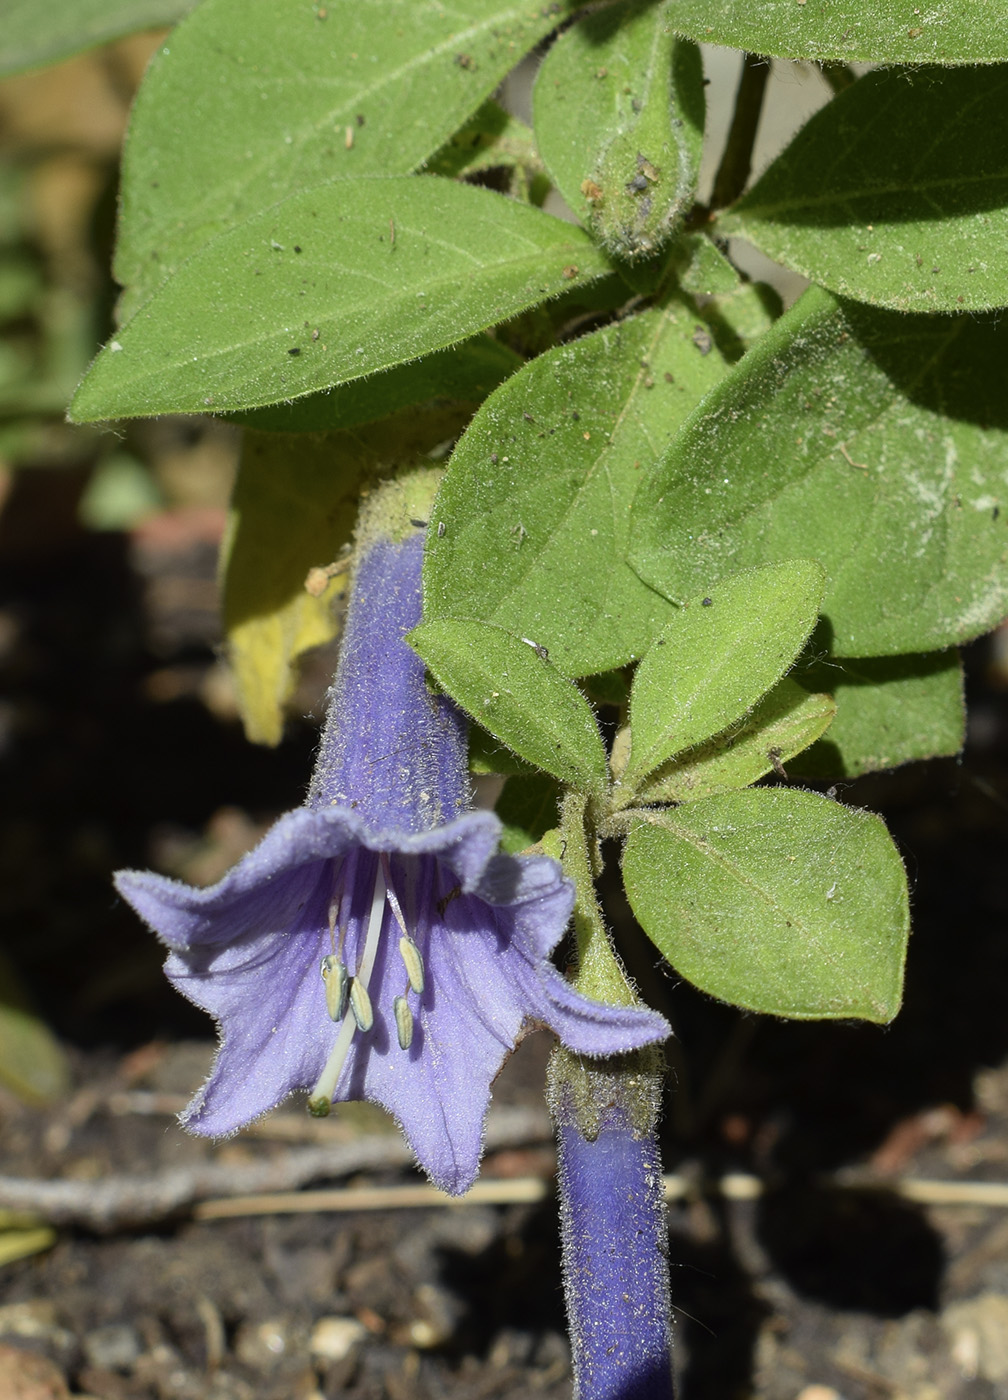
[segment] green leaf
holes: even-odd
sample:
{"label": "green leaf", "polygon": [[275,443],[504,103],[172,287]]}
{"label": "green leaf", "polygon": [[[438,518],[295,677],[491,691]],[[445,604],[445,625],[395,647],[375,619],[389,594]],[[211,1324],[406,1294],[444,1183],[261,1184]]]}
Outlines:
{"label": "green leaf", "polygon": [[811,694],[786,676],[763,697],[742,721],[703,744],[664,764],[643,784],[637,800],[642,803],[694,801],[723,791],[746,787],[785,764],[792,775],[791,760],[821,737],[836,715],[836,703],[828,693]]}
{"label": "green leaf", "polygon": [[803,753],[789,769],[789,775],[817,778],[849,777],[889,768],[914,760],[959,754],[966,740],[962,666],[955,649],[944,653],[850,660],[828,658],[803,668],[799,665],[794,674],[804,688],[828,688],[835,696],[838,714],[828,736]]}
{"label": "green leaf", "polygon": [[705,596],[692,596],[664,628],[639,665],[630,697],[631,753],[621,784],[630,796],[640,786],[641,780],[676,754],[696,747],[745,714],[787,671],[815,626],[824,587],[823,569],[814,561],[799,559],[723,577]]}
{"label": "green leaf", "polygon": [[0,33],[0,76],[5,76],[31,68],[58,62],[80,52],[128,34],[172,24],[192,8],[196,0],[48,0],[43,5],[37,0],[4,0],[2,29]]}
{"label": "green leaf", "polygon": [[719,235],[746,238],[768,256],[837,293],[902,311],[974,311],[1008,304],[1008,270],[998,252],[1008,236],[1008,65],[976,70],[876,71],[865,76],[816,113],[734,209],[717,221]]}
{"label": "green leaf", "polygon": [[643,652],[673,610],[626,566],[630,505],[644,471],[666,445],[690,410],[725,370],[706,332],[701,346],[694,339],[698,323],[683,306],[671,305],[614,324],[538,357],[499,388],[479,410],[453,454],[434,509],[425,560],[425,617],[480,617],[547,645],[552,660],[569,675],[584,675],[617,667]]}
{"label": "green leaf", "polygon": [[1008,608],[1008,405],[1003,386],[1004,335],[997,318],[903,316],[832,297],[813,288],[764,336],[694,412],[634,501],[630,560],[643,579],[673,600],[684,599],[735,568],[794,557],[813,546],[830,579],[823,608],[832,632],[825,645],[836,656],[870,656],[939,649],[978,635],[1000,621]]}
{"label": "green leaf", "polygon": [[274,745],[282,738],[285,705],[295,687],[297,658],[306,650],[332,640],[339,630],[332,606],[346,579],[338,573],[323,593],[312,594],[304,587],[310,568],[326,568],[339,559],[356,523],[361,486],[392,469],[416,465],[433,443],[457,430],[460,414],[432,410],[385,420],[364,431],[333,434],[316,439],[247,432],[232,498],[230,519],[222,556],[224,626],[240,709],[250,741]]}
{"label": "green leaf", "polygon": [[51,1248],[56,1242],[58,1237],[54,1228],[39,1221],[33,1225],[9,1226],[0,1221],[0,1267],[20,1259],[30,1257]]}
{"label": "green leaf", "polygon": [[907,885],[900,858],[881,820],[871,813],[851,810],[818,795],[782,788],[727,793],[684,805],[662,815],[660,824],[641,824],[629,836],[622,865],[626,889],[636,917],[657,947],[682,976],[710,995],[750,1010],[799,1019],[856,1017],[885,1024],[895,1016],[900,1004],[909,921]]}
{"label": "green leaf", "polygon": [[630,261],[651,256],[663,246],[689,206],[696,183],[704,125],[703,73],[698,49],[671,33],[670,6],[645,0],[628,0],[580,19],[557,40],[542,63],[534,89],[535,131],[542,157],[565,200],[611,254]]}
{"label": "green leaf", "polygon": [[695,296],[731,295],[743,285],[734,267],[709,238],[703,235],[689,234],[682,239],[681,247],[683,256],[677,279],[682,290]]}
{"label": "green leaf", "polygon": [[32,1007],[20,979],[7,958],[0,956],[0,1080],[21,1099],[32,1104],[58,1103],[68,1095],[70,1084],[69,1067],[62,1047],[50,1028]]}
{"label": "green leaf", "polygon": [[218,238],[195,254],[98,356],[78,390],[70,412],[76,421],[176,412],[246,409],[356,380],[448,346],[566,290],[576,278],[591,281],[611,270],[585,233],[566,222],[483,189],[434,178],[396,177],[340,181],[298,193]]}
{"label": "green leaf", "polygon": [[700,42],[742,49],[759,54],[824,62],[898,64],[955,64],[988,63],[1008,59],[1008,13],[999,5],[978,5],[975,0],[942,0],[941,5],[915,6],[903,0],[878,0],[858,5],[800,4],[791,0],[676,0],[674,19],[676,29]]}
{"label": "green leaf", "polygon": [[115,267],[117,279],[129,289],[125,314],[131,314],[184,260],[216,234],[241,223],[287,196],[335,178],[407,173],[422,166],[484,101],[528,50],[557,24],[567,6],[526,0],[454,0],[450,8],[433,0],[339,0],[291,5],[289,0],[204,0],[158,54],[137,97],[124,158],[120,235]]}
{"label": "green leaf", "polygon": [[499,744],[494,738],[478,725],[472,723],[469,730],[469,750],[468,755],[470,772],[477,776],[531,775],[535,770],[522,759],[505,747]]}
{"label": "green leaf", "polygon": [[521,852],[538,843],[547,831],[555,827],[558,819],[559,789],[555,779],[547,774],[538,773],[529,775],[508,777],[494,808],[504,827],[501,843],[502,848],[511,853]]}
{"label": "green leaf", "polygon": [[484,103],[478,110],[424,166],[427,173],[454,178],[463,178],[498,168],[507,168],[524,172],[526,181],[544,169],[531,128],[492,99]]}
{"label": "green leaf", "polygon": [[432,400],[480,403],[499,383],[524,364],[522,358],[502,343],[485,334],[457,346],[436,352],[416,361],[329,390],[231,416],[237,422],[263,431],[314,432],[348,428],[380,419],[404,407]]}
{"label": "green leaf", "polygon": [[524,759],[576,789],[597,794],[606,788],[608,777],[606,757],[593,712],[578,688],[554,667],[539,644],[478,620],[444,620],[424,622],[407,636],[436,680],[480,725]]}

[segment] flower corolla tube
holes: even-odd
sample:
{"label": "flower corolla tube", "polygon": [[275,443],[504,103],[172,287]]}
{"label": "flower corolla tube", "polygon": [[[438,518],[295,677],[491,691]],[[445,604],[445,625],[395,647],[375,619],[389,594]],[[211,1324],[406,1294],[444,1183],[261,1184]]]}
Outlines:
{"label": "flower corolla tube", "polygon": [[361,549],[318,759],[304,805],[279,817],[262,841],[214,886],[199,889],[150,872],[120,871],[116,888],[170,949],[165,971],[177,989],[218,1021],[220,1048],[208,1079],[181,1116],[190,1131],[226,1136],[275,1106],[294,1090],[308,1089],[310,1110],[324,1115],[334,1100],[373,1100],[395,1115],[424,1170],[442,1190],[461,1194],[476,1179],[492,1080],[525,1029],[545,1024],[575,1053],[606,1056],[666,1038],[668,1023],[650,1010],[597,1003],[578,993],[549,960],[573,909],[573,888],[552,858],[499,853],[500,821],[490,812],[470,809],[466,722],[451,701],[428,690],[423,665],[403,637],[420,619],[421,535],[396,541],[379,535]]}

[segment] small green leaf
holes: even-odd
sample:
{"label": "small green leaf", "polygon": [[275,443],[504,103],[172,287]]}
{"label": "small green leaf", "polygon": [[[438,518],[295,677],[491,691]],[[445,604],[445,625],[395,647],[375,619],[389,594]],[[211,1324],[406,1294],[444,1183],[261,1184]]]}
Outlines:
{"label": "small green leaf", "polygon": [[670,27],[670,6],[645,0],[626,0],[577,21],[554,44],[540,68],[534,91],[536,137],[546,166],[569,205],[612,255],[631,261],[652,256],[667,242],[693,197],[705,123],[702,67],[697,47],[676,37]]}
{"label": "small green leaf", "polygon": [[404,407],[432,400],[480,403],[489,392],[524,363],[520,356],[487,334],[366,378],[290,401],[231,415],[235,421],[262,431],[315,432],[349,428],[381,419]]}
{"label": "small green leaf", "polygon": [[664,764],[643,784],[637,800],[643,803],[694,801],[724,791],[746,787],[786,764],[791,775],[791,760],[816,741],[828,729],[836,713],[836,703],[829,694],[810,694],[788,677],[783,678],[755,705],[746,718],[706,743]]}
{"label": "small green leaf", "polygon": [[801,4],[789,0],[676,0],[674,19],[676,29],[700,42],[746,50],[758,54],[823,62],[894,64],[983,64],[1008,59],[1008,13],[998,5],[978,5],[975,0],[942,0],[941,5],[915,6],[904,0],[877,0],[861,5]]}
{"label": "small green leaf", "polygon": [[469,732],[469,766],[471,773],[477,776],[530,775],[536,770],[510,750],[499,743],[479,725],[471,724]]}
{"label": "small green leaf", "polygon": [[542,647],[530,639],[520,638],[500,627],[474,620],[441,620],[422,623],[408,637],[439,684],[483,727],[524,759],[576,789],[599,794],[608,781],[606,756],[593,713],[582,693],[551,664]]}
{"label": "small green leaf", "polygon": [[790,775],[818,778],[852,777],[863,773],[887,769],[913,760],[956,755],[966,742],[962,666],[956,650],[941,653],[866,659],[823,659],[803,668],[800,663],[793,674],[805,688],[830,688],[837,702],[837,718],[827,737],[802,754],[789,769]]}
{"label": "small green leaf", "polygon": [[531,127],[490,99],[474,114],[424,166],[426,173],[453,178],[463,178],[492,169],[503,168],[522,171],[526,180],[544,170]]}
{"label": "small green leaf", "polygon": [[984,69],[923,70],[909,74],[888,68],[868,74],[816,113],[734,209],[717,221],[719,235],[746,238],[768,256],[837,293],[901,311],[974,311],[1008,304],[1008,270],[998,252],[1008,234],[1008,64]]}
{"label": "small green leaf", "polygon": [[124,159],[116,277],[128,289],[124,317],[132,314],[183,261],[218,233],[233,228],[289,195],[333,179],[407,173],[421,167],[488,97],[511,68],[562,19],[565,8],[526,0],[454,0],[449,8],[433,0],[339,0],[291,5],[290,0],[204,0],[154,59],[135,103]]}
{"label": "small green leaf", "polygon": [[56,1104],[68,1095],[70,1084],[69,1067],[62,1047],[49,1027],[33,1008],[15,970],[6,958],[0,956],[0,1080],[21,1099],[32,1104]]}
{"label": "small green leaf", "polygon": [[57,1231],[52,1227],[39,1221],[35,1224],[20,1226],[9,1226],[0,1222],[0,1267],[23,1258],[27,1258],[51,1248],[57,1241]]}
{"label": "small green leaf", "polygon": [[711,339],[687,309],[675,304],[615,323],[536,358],[494,392],[476,415],[453,453],[434,510],[425,559],[425,617],[481,617],[546,644],[552,660],[569,675],[585,675],[619,666],[642,652],[673,610],[659,594],[644,585],[626,563],[630,504],[648,465],[665,447],[686,415],[725,370]]}
{"label": "small green leaf", "polygon": [[631,694],[631,753],[621,782],[629,798],[643,779],[673,756],[707,741],[743,715],[787,672],[815,625],[824,587],[824,571],[815,561],[799,559],[723,577],[706,595],[690,598],[660,633],[638,667]]}
{"label": "small green leaf", "polygon": [[936,650],[978,635],[1000,621],[1008,609],[1008,407],[1003,380],[1005,333],[997,317],[906,316],[835,298],[812,288],[711,391],[679,433],[634,500],[630,560],[644,580],[673,600],[686,598],[735,568],[798,556],[813,546],[830,579],[822,609],[831,630],[825,645],[835,655],[868,656]]}
{"label": "small green leaf", "polygon": [[881,820],[871,813],[849,809],[818,795],[779,787],[722,794],[663,813],[659,824],[641,824],[629,836],[622,864],[626,889],[636,917],[657,947],[681,975],[712,996],[750,1010],[799,1019],[854,1017],[882,1023],[892,1020],[900,1006],[909,920],[907,884],[900,858]]}
{"label": "small green leaf", "polygon": [[332,604],[346,580],[338,575],[321,595],[308,593],[304,583],[311,567],[325,568],[339,559],[341,547],[351,538],[357,515],[361,485],[392,469],[421,463],[430,445],[458,430],[460,414],[430,410],[384,421],[362,431],[309,438],[247,432],[232,498],[230,520],[222,556],[223,620],[240,709],[250,741],[274,746],[283,737],[284,707],[296,684],[296,662],[303,652],[333,639],[338,630]]}
{"label": "small green leaf", "polygon": [[588,282],[611,271],[608,263],[579,228],[490,191],[431,177],[396,177],[340,181],[300,192],[218,238],[195,254],[106,346],[85,376],[70,409],[76,422],[172,412],[237,410],[273,403],[364,377],[447,347],[566,290],[577,277]]}
{"label": "small green leaf", "polygon": [[509,777],[503,787],[494,809],[504,826],[501,842],[502,848],[511,853],[518,853],[538,843],[547,831],[555,827],[558,819],[559,788],[555,779],[548,774],[537,773],[529,775]]}
{"label": "small green leaf", "polygon": [[0,77],[32,68],[59,62],[75,54],[129,34],[172,24],[192,8],[197,0],[47,0],[43,5],[37,0],[4,0],[2,29],[0,33]]}
{"label": "small green leaf", "polygon": [[682,289],[695,296],[731,295],[743,285],[736,270],[708,237],[691,233],[683,238],[681,246],[683,256],[677,278]]}

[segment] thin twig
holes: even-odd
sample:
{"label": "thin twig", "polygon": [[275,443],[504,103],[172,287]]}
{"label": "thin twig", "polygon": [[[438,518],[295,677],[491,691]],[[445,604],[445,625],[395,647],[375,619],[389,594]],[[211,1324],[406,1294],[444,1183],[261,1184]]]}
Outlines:
{"label": "thin twig", "polygon": [[[278,1192],[293,1192],[313,1181],[337,1178],[360,1171],[410,1166],[414,1160],[411,1150],[397,1133],[365,1135],[354,1140],[287,1149],[251,1164],[202,1162],[149,1175],[113,1175],[97,1181],[52,1180],[0,1177],[0,1208],[30,1213],[56,1225],[77,1225],[103,1233],[145,1225],[189,1210],[206,1198]],[[552,1137],[545,1109],[498,1108],[489,1117],[485,1141],[488,1150],[541,1142]]]}
{"label": "thin twig", "polygon": [[713,187],[710,204],[712,210],[728,207],[741,195],[747,184],[752,166],[752,154],[763,105],[764,94],[770,71],[770,60],[745,53],[731,125]]}
{"label": "thin twig", "polygon": [[[552,1182],[539,1176],[477,1182],[465,1196],[451,1197],[428,1185],[420,1184],[274,1193],[203,1201],[193,1212],[197,1219],[215,1219],[268,1214],[333,1213],[492,1204],[497,1205],[537,1203],[552,1194]],[[1008,1182],[955,1182],[921,1179],[885,1179],[855,1175],[824,1180],[823,1187],[844,1190],[876,1191],[924,1205],[959,1205],[1008,1209]],[[749,1173],[730,1173],[710,1180],[675,1174],[664,1176],[665,1200],[678,1201],[706,1194],[733,1201],[751,1201],[764,1194],[768,1185],[759,1177]]]}

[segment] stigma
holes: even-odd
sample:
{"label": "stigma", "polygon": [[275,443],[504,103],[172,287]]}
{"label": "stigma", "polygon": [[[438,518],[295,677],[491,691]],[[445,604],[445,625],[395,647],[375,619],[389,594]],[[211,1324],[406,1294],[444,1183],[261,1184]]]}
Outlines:
{"label": "stigma", "polygon": [[[369,989],[388,912],[399,931],[398,950],[404,977],[404,992],[394,998],[387,1020],[395,1025],[396,1039],[401,1050],[408,1051],[414,1042],[414,1014],[408,998],[421,996],[425,987],[425,968],[422,953],[410,933],[392,883],[389,857],[384,853],[378,858],[371,901],[363,926],[363,938],[357,938],[359,961],[353,973],[344,958],[348,921],[339,921],[340,896],[334,897],[329,906],[329,932],[333,951],[322,958],[320,969],[326,1010],[331,1021],[338,1027],[331,1052],[307,1103],[312,1116],[328,1116],[336,1089],[355,1035],[367,1036],[374,1028],[377,1014]],[[341,895],[344,879],[349,872],[345,863],[338,876]],[[385,1008],[379,1006],[378,1013],[385,1020]]]}

